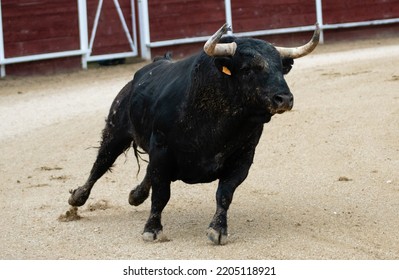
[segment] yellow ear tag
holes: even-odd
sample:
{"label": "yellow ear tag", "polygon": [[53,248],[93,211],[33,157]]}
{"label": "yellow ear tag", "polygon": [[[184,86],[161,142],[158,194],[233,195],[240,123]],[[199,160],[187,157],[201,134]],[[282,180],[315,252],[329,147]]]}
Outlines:
{"label": "yellow ear tag", "polygon": [[223,66],[222,71],[224,74],[231,76],[231,72],[227,67]]}

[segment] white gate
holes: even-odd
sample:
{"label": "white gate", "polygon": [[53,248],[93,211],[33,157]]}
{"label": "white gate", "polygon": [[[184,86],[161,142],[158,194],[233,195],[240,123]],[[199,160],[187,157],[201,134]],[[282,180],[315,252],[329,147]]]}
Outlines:
{"label": "white gate", "polygon": [[[87,62],[120,58],[130,57],[138,55],[137,42],[137,38],[135,14],[135,5],[134,0],[129,1],[131,5],[132,25],[132,33],[130,33],[129,29],[123,14],[118,0],[112,0],[116,9],[126,37],[129,43],[130,51],[128,52],[117,53],[113,53],[98,55],[91,55],[93,47],[97,32],[98,24],[102,10],[103,6],[103,0],[99,0],[92,29],[90,33],[90,38],[81,38],[84,42],[88,42],[87,51],[86,55],[84,55],[82,59],[83,67],[86,67]],[[86,23],[86,30],[82,32],[84,36],[88,36],[87,27],[87,10],[84,14],[83,11],[81,15],[86,18],[79,19]],[[85,2],[87,0],[82,0]]]}

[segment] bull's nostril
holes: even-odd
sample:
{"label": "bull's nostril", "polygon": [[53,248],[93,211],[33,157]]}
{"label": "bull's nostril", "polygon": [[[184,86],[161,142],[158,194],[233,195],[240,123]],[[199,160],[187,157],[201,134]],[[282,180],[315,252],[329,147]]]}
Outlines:
{"label": "bull's nostril", "polygon": [[275,95],[273,98],[273,100],[278,107],[282,106],[285,102],[284,101],[284,97],[281,95]]}
{"label": "bull's nostril", "polygon": [[286,111],[287,110],[291,110],[293,106],[293,95],[289,93],[285,93],[287,94],[278,94],[274,95],[272,100],[277,111],[282,112]]}

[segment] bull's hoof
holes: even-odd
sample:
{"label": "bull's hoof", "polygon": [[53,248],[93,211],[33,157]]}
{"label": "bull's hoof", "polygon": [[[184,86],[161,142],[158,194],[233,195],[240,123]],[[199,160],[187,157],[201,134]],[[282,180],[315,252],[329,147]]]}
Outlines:
{"label": "bull's hoof", "polygon": [[149,196],[149,192],[143,191],[140,187],[140,185],[138,186],[130,192],[129,197],[129,204],[135,206],[141,205],[148,197]]}
{"label": "bull's hoof", "polygon": [[225,245],[227,242],[227,234],[222,233],[222,231],[218,231],[210,227],[207,231],[207,235],[208,239],[212,241],[215,245]]}
{"label": "bull's hoof", "polygon": [[71,195],[69,199],[68,198],[68,202],[71,206],[75,206],[78,207],[84,205],[88,198],[90,194],[90,190],[88,190],[82,187],[80,187],[78,188],[70,191]]}
{"label": "bull's hoof", "polygon": [[154,241],[161,242],[165,242],[170,241],[163,232],[164,231],[160,231],[156,232],[144,232],[142,235],[143,240],[147,242],[156,242]]}

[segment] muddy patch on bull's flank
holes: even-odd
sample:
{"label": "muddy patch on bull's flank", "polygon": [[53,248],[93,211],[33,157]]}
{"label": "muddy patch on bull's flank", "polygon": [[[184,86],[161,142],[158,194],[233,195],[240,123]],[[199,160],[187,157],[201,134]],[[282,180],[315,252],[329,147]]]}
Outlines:
{"label": "muddy patch on bull's flank", "polygon": [[71,206],[71,207],[65,214],[61,214],[58,218],[58,221],[63,222],[67,222],[79,220],[81,219],[81,217],[78,213],[78,207]]}

